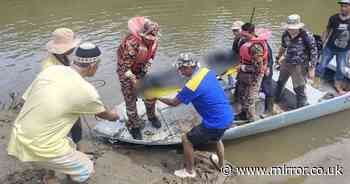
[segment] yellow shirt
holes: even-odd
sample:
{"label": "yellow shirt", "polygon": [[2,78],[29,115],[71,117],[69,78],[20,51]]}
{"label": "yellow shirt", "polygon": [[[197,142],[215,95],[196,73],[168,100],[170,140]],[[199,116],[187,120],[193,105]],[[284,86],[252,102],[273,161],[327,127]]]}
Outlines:
{"label": "yellow shirt", "polygon": [[61,156],[70,153],[73,149],[70,144],[67,136],[73,125],[81,114],[95,114],[106,111],[95,88],[80,76],[79,73],[70,67],[61,65],[51,66],[40,73],[27,90],[26,95],[26,101],[14,124],[8,148],[8,153],[16,157],[22,161],[40,161]]}
{"label": "yellow shirt", "polygon": [[[49,67],[49,66],[62,65],[62,63],[56,59],[53,55],[50,54],[48,57],[41,62],[41,67],[42,71]],[[22,99],[25,100],[27,99],[28,94],[29,90],[27,90],[26,90],[22,96]],[[31,87],[27,88],[29,89]]]}
{"label": "yellow shirt", "polygon": [[41,62],[42,70],[46,69],[47,68],[50,66],[57,65],[62,65],[62,63],[56,59],[53,55],[50,54],[46,59]]}

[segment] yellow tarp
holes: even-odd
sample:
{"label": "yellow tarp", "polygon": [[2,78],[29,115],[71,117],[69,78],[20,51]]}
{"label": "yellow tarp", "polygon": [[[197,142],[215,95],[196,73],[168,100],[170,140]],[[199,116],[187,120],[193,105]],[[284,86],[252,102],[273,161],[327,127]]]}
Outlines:
{"label": "yellow tarp", "polygon": [[[182,89],[178,86],[170,86],[168,87],[164,87],[152,88],[146,89],[143,93],[143,97],[146,99],[152,99],[167,96],[174,94],[181,90]],[[237,67],[232,67],[228,69],[227,70],[223,75],[223,76],[227,76],[231,75],[232,76],[236,76],[237,74]]]}

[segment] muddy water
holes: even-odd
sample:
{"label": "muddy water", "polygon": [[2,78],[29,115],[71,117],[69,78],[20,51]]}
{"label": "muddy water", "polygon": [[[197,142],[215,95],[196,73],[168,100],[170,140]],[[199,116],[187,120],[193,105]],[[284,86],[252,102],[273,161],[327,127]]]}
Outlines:
{"label": "muddy water", "polygon": [[[103,64],[94,79],[102,79],[108,82],[106,86],[99,88],[101,94],[108,104],[118,104],[121,100],[119,86],[116,81],[115,70],[115,49],[121,37],[126,34],[126,23],[129,18],[136,15],[146,15],[159,22],[162,34],[160,48],[155,63],[157,65],[162,65],[164,61],[174,60],[175,56],[184,51],[192,51],[199,55],[218,47],[230,48],[231,42],[231,34],[230,27],[232,20],[237,19],[248,21],[252,8],[257,7],[254,21],[260,26],[271,28],[274,32],[272,42],[277,43],[281,32],[280,26],[288,14],[299,13],[310,30],[320,33],[323,29],[329,16],[337,11],[337,6],[335,2],[328,0],[247,0],[243,1],[233,0],[149,0],[145,1],[127,0],[106,0],[102,1],[84,0],[62,0],[58,1],[22,0],[2,0],[0,9],[0,101],[6,101],[8,92],[15,92],[22,93],[40,70],[39,61],[46,56],[45,46],[51,31],[58,27],[68,27],[76,31],[83,40],[91,41],[102,47],[104,53],[103,58]],[[317,147],[334,142],[341,138],[345,138],[350,127],[347,123],[346,119],[349,115],[345,112],[319,120],[315,120],[303,125],[291,127],[281,130],[228,143],[226,151],[227,157],[242,165],[261,163],[267,165],[289,160]]]}

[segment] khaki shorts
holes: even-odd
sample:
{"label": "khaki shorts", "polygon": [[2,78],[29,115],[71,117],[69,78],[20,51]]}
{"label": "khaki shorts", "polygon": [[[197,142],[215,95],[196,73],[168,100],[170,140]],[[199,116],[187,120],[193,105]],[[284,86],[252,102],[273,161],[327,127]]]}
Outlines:
{"label": "khaki shorts", "polygon": [[94,167],[93,163],[86,154],[83,153],[75,150],[70,153],[61,157],[60,157],[45,161],[35,162],[35,165],[37,165],[46,169],[53,170],[70,176],[73,181],[81,183],[87,181],[89,178],[94,172]]}

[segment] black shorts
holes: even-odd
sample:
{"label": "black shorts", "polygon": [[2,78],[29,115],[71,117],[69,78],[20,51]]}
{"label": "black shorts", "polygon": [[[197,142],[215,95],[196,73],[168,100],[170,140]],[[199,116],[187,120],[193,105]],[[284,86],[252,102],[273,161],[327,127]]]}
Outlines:
{"label": "black shorts", "polygon": [[211,142],[216,142],[220,141],[223,136],[226,129],[209,129],[202,126],[204,125],[201,124],[194,127],[186,134],[188,139],[192,144],[193,146],[207,144]]}

